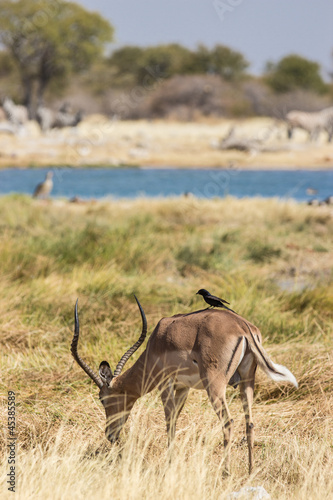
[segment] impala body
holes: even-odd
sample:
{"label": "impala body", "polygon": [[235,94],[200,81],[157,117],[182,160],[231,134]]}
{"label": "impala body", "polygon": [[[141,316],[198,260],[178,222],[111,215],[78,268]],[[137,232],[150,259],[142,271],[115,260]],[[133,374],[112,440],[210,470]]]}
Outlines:
{"label": "impala body", "polygon": [[225,453],[225,469],[229,471],[229,454],[232,432],[232,421],[226,399],[226,388],[228,384],[239,385],[245,416],[249,458],[249,471],[253,465],[254,428],[252,417],[252,408],[255,373],[258,365],[275,381],[290,382],[297,387],[297,381],[288,369],[272,362],[261,345],[261,335],[259,329],[234,312],[224,309],[205,309],[186,314],[180,314],[160,320],[150,337],[145,350],[131,368],[121,374],[124,364],[143,342],[147,331],[147,324],[143,309],[136,298],[142,318],[142,332],[138,341],[123,355],[113,374],[108,363],[104,361],[100,364],[99,378],[80,357],[77,352],[79,329],[77,304],[75,310],[75,332],[72,344],[72,354],[80,365],[99,387],[101,400],[106,412],[106,436],[112,442],[117,441],[121,430],[136,400],[141,396],[158,387],[161,393],[165,414],[169,446],[175,435],[177,418],[184,405],[190,388],[206,390],[212,405],[223,426]]}

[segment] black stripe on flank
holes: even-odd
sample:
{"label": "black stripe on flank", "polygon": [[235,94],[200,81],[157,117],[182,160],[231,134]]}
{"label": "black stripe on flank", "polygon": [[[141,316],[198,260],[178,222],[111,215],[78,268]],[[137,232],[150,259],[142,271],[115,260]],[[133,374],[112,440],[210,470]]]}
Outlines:
{"label": "black stripe on flank", "polygon": [[265,364],[269,370],[279,375],[283,376],[283,374],[282,374],[275,369],[274,366],[270,365],[270,363],[268,363],[260,348],[260,344],[256,342],[255,338],[247,322],[245,321],[244,321],[249,331],[253,341],[259,353],[263,360],[264,360]]}
{"label": "black stripe on flank", "polygon": [[[268,369],[274,372],[279,375],[284,375],[279,372],[271,365],[268,363],[261,350],[260,349],[261,344],[258,337],[258,341],[257,342],[247,322],[244,319],[244,322],[249,331],[253,341],[259,353]],[[238,315],[239,317],[239,314],[234,311],[226,306],[224,306],[225,308],[226,309]],[[233,355],[229,363],[227,372],[227,374],[230,367],[233,357],[235,353],[233,353]]]}
{"label": "black stripe on flank", "polygon": [[239,346],[243,338],[244,337],[239,337],[237,341],[237,343],[232,353],[232,355],[227,367],[226,376],[227,376],[231,366],[233,360]]}

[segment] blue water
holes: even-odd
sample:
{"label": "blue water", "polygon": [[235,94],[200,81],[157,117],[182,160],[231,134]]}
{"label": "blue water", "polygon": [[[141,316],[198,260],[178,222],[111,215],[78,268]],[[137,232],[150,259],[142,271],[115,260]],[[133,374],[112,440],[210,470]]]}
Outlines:
{"label": "blue water", "polygon": [[[8,169],[0,171],[0,195],[11,193],[21,193],[32,194],[36,185],[44,179],[47,171],[51,169],[54,173],[54,186],[51,196],[70,198],[76,196],[83,199],[100,198],[133,198],[141,196],[152,197],[162,197],[182,195],[187,192],[201,198],[223,197],[229,195],[240,198],[245,197],[276,197],[284,199],[294,199],[298,201],[305,201],[315,197],[321,200],[333,195],[333,171],[283,170],[251,171],[247,170],[167,169],[142,169],[134,168],[112,169],[89,169],[65,168],[47,169]],[[306,191],[309,187],[318,191],[316,195],[308,195]]]}

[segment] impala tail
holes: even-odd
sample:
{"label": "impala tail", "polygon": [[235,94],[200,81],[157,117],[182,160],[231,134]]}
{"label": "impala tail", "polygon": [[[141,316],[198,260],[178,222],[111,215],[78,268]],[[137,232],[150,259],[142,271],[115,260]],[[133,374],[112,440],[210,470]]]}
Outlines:
{"label": "impala tail", "polygon": [[248,343],[251,351],[255,357],[257,362],[260,367],[265,373],[268,376],[273,380],[277,382],[289,382],[298,388],[298,384],[296,379],[289,369],[282,365],[273,362],[270,358],[265,350],[259,342],[248,326],[250,333],[250,338],[248,338],[249,342]]}

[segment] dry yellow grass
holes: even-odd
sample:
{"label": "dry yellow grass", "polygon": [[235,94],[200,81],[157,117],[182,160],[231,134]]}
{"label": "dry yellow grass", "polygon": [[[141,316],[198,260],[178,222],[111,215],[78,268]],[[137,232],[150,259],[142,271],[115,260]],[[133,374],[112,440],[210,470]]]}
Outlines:
{"label": "dry yellow grass", "polygon": [[[2,237],[0,241],[1,286],[0,291],[0,319],[1,421],[5,423],[1,437],[2,457],[0,491],[1,498],[12,498],[13,493],[7,490],[7,390],[15,390],[17,434],[16,499],[95,499],[103,497],[139,499],[221,499],[245,485],[262,486],[276,499],[331,499],[333,492],[333,415],[332,302],[333,218],[329,207],[310,207],[273,200],[143,200],[90,204],[43,203],[23,197],[0,198]],[[244,419],[237,390],[229,389],[228,396],[236,427],[231,457],[231,477],[223,479],[223,439],[220,426],[204,392],[193,390],[179,420],[174,452],[169,459],[163,411],[156,391],[136,403],[122,434],[120,459],[117,447],[112,448],[104,437],[105,414],[98,398],[98,390],[73,361],[69,351],[73,325],[73,309],[76,297],[80,300],[81,354],[96,370],[101,359],[108,359],[112,367],[140,331],[140,318],[131,293],[137,294],[146,312],[150,333],[161,316],[198,309],[202,304],[194,294],[202,285],[230,300],[233,308],[261,328],[265,346],[275,361],[289,367],[299,381],[299,389],[274,384],[258,372],[254,407],[255,439],[255,467],[252,476],[247,475],[247,447],[244,441]],[[276,283],[288,279],[290,289],[283,292]],[[302,291],[298,285],[312,285]]]}

